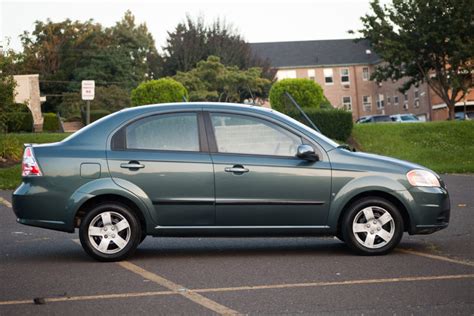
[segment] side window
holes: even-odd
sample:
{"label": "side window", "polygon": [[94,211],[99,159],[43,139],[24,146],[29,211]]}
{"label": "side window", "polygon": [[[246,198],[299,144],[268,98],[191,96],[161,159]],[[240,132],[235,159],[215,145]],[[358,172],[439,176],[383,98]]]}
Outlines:
{"label": "side window", "polygon": [[142,119],[135,122],[126,127],[125,136],[127,149],[161,150],[180,151],[200,151],[198,128],[197,113],[175,113],[173,114],[166,114],[153,116]]}
{"label": "side window", "polygon": [[282,156],[295,156],[298,146],[303,143],[300,137],[276,125],[261,119],[242,115],[224,114],[211,114],[211,119],[217,143],[218,152],[225,153]]}

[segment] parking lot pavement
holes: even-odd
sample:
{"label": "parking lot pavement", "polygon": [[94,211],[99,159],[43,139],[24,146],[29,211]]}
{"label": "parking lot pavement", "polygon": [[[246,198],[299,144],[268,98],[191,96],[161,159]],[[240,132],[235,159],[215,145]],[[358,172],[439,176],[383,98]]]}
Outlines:
{"label": "parking lot pavement", "polygon": [[[9,204],[11,191],[0,191],[0,281],[0,315],[27,314],[138,314],[282,314],[306,313],[311,314],[452,314],[471,315],[474,311],[474,217],[474,176],[458,175],[444,175],[451,195],[452,210],[450,228],[432,235],[418,236],[405,235],[398,249],[390,255],[377,257],[354,256],[339,240],[331,238],[185,238],[147,238],[130,260],[119,263],[98,263],[87,257],[77,242],[77,235],[44,230],[17,224]],[[34,305],[33,298],[45,298],[44,304]]]}

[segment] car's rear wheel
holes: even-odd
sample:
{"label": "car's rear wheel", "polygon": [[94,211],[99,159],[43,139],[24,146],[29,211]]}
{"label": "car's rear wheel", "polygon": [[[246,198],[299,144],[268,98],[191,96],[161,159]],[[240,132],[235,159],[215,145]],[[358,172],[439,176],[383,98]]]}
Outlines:
{"label": "car's rear wheel", "polygon": [[92,257],[101,261],[116,261],[121,260],[129,256],[135,251],[141,240],[142,236],[141,227],[136,217],[133,213],[127,206],[117,203],[105,203],[96,206],[86,214],[81,224],[79,234],[81,243],[85,251]]}
{"label": "car's rear wheel", "polygon": [[368,197],[360,200],[351,205],[344,216],[342,224],[342,232],[344,240],[350,248],[360,254],[367,255],[380,255],[385,254],[393,250],[398,244],[402,237],[404,229],[402,216],[396,206],[387,200],[377,197]]}

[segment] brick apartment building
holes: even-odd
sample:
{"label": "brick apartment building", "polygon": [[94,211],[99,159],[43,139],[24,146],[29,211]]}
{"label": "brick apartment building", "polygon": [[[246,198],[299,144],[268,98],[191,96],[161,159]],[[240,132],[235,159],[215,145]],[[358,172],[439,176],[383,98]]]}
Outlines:
{"label": "brick apartment building", "polygon": [[[251,43],[251,48],[256,55],[269,60],[271,64],[277,71],[276,76],[278,80],[289,78],[306,78],[316,81],[324,90],[324,94],[334,107],[346,109],[352,111],[354,120],[366,115],[412,113],[416,115],[422,120],[438,120],[447,118],[447,110],[443,102],[428,88],[427,84],[422,84],[418,87],[413,87],[403,94],[398,90],[403,82],[399,81],[395,82],[388,81],[378,84],[370,79],[370,75],[374,70],[375,66],[383,62],[376,53],[372,51],[367,41],[354,42],[351,38],[340,40],[327,40],[305,41],[260,43]],[[468,96],[468,103],[474,107],[474,92]]]}

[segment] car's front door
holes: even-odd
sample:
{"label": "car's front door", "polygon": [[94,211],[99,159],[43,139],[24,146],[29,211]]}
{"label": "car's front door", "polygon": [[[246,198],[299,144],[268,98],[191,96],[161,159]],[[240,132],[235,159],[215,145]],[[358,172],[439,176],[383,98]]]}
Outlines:
{"label": "car's front door", "polygon": [[214,225],[215,221],[214,192],[214,178],[212,162],[207,147],[207,141],[203,131],[201,112],[182,112],[152,115],[136,120],[119,130],[112,139],[112,148],[107,154],[109,168],[113,179],[118,184],[125,187],[136,186],[152,201],[155,212],[153,215],[159,226],[201,226]]}
{"label": "car's front door", "polygon": [[329,207],[331,180],[330,164],[322,150],[318,148],[321,160],[316,162],[307,161],[296,157],[297,147],[306,141],[301,135],[265,118],[226,112],[205,112],[215,176],[216,212],[216,225],[221,226],[325,226]]}

